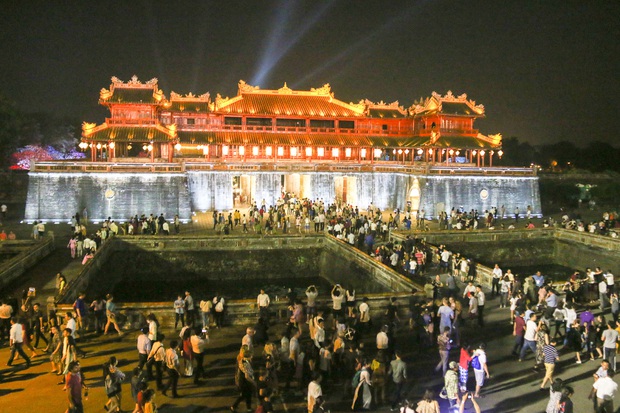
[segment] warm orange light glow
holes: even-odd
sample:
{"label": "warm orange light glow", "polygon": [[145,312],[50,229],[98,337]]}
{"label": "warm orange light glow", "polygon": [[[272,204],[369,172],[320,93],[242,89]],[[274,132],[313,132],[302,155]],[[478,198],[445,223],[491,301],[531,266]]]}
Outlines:
{"label": "warm orange light glow", "polygon": [[254,146],[252,150],[253,157],[254,156],[258,156],[259,152],[259,148],[258,146]]}
{"label": "warm orange light glow", "polygon": [[407,155],[408,155],[409,151],[409,149],[407,149],[403,152]]}
{"label": "warm orange light glow", "polygon": [[229,152],[229,147],[227,145],[223,145],[222,148],[222,154],[225,156],[227,156]]}
{"label": "warm orange light glow", "polygon": [[278,147],[277,150],[277,155],[281,157],[284,155],[284,148],[282,147]]}
{"label": "warm orange light glow", "polygon": [[474,157],[477,153],[477,151],[475,150],[474,151],[473,149],[472,154]]}
{"label": "warm orange light glow", "polygon": [[501,158],[502,157],[504,153],[503,150],[500,149],[498,152],[498,156]]}
{"label": "warm orange light glow", "polygon": [[449,153],[451,156],[454,154],[454,150],[452,149],[451,150],[450,148]]}
{"label": "warm orange light glow", "polygon": [[339,148],[332,148],[332,157],[336,158],[339,157]]}
{"label": "warm orange light glow", "polygon": [[307,157],[311,157],[312,155],[312,151],[313,153],[312,147],[306,147],[305,152],[305,153]]}
{"label": "warm orange light glow", "polygon": [[150,153],[153,149],[153,147],[150,143],[147,147],[147,148]]}
{"label": "warm orange light glow", "polygon": [[360,151],[360,154],[361,158],[365,159],[367,154],[367,152],[366,148],[362,148]]}
{"label": "warm orange light glow", "polygon": [[102,147],[100,143],[99,142],[96,146],[97,149],[101,149]]}
{"label": "warm orange light glow", "polygon": [[271,146],[267,146],[265,149],[266,156],[272,156],[272,148]]}
{"label": "warm orange light glow", "polygon": [[324,149],[323,147],[319,147],[318,149],[317,147],[317,153],[318,157],[323,157],[324,155]]}
{"label": "warm orange light glow", "polygon": [[291,157],[296,157],[297,155],[297,147],[291,147],[290,149],[290,153]]}
{"label": "warm orange light glow", "polygon": [[381,157],[383,151],[381,149],[377,148],[378,149],[374,149],[374,157],[377,158]]}
{"label": "warm orange light glow", "polygon": [[481,156],[484,156],[485,155],[485,151],[483,150],[481,150],[480,153]]}
{"label": "warm orange light glow", "polygon": [[403,153],[402,149],[399,149],[398,152],[398,154],[402,154]]}
{"label": "warm orange light glow", "polygon": [[429,149],[428,152],[428,153],[432,155],[433,153],[433,149]]}
{"label": "warm orange light glow", "polygon": [[182,147],[183,146],[179,143],[178,142],[175,146],[175,149],[178,151],[180,151]]}
{"label": "warm orange light glow", "polygon": [[245,154],[245,147],[243,146],[239,146],[239,154],[242,156],[246,155]]}
{"label": "warm orange light glow", "polygon": [[418,155],[422,155],[424,151],[422,150],[424,149],[418,149],[417,152]]}
{"label": "warm orange light glow", "polygon": [[345,156],[348,158],[352,157],[351,156],[351,148],[346,148],[345,151]]}
{"label": "warm orange light glow", "polygon": [[109,145],[109,146],[112,150],[113,148],[114,150],[115,144],[114,142],[110,142]]}

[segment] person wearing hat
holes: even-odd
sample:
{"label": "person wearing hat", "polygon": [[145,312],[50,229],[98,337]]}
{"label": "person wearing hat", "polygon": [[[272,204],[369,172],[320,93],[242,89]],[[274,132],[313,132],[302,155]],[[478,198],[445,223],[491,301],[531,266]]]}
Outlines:
{"label": "person wearing hat", "polygon": [[455,406],[459,404],[459,380],[457,370],[458,372],[458,363],[455,361],[451,361],[449,364],[449,369],[446,373],[444,377],[444,385],[447,397],[449,401],[451,407]]}

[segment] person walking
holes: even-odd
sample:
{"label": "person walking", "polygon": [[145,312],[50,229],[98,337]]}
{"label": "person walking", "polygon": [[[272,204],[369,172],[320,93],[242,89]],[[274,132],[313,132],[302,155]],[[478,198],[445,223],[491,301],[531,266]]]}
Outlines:
{"label": "person walking", "polygon": [[393,412],[401,401],[402,397],[402,391],[404,386],[407,379],[407,366],[405,362],[401,359],[401,353],[397,350],[395,353],[395,359],[390,362],[390,365],[388,370],[388,374],[392,379],[394,386],[393,394],[392,395],[391,409]]}
{"label": "person walking", "polygon": [[483,386],[486,379],[491,378],[488,369],[486,351],[485,353],[486,345],[483,343],[481,343],[478,348],[478,349],[474,351],[474,356],[471,363],[472,367],[473,367],[476,381],[476,387],[474,397],[480,397],[480,391]]}
{"label": "person walking", "polygon": [[171,388],[172,394],[172,398],[178,398],[179,396],[177,392],[178,381],[181,374],[180,369],[179,357],[177,352],[178,344],[178,340],[170,340],[170,348],[167,349],[165,353],[165,363],[166,369],[168,376],[168,380],[166,384],[162,390],[162,394],[167,397],[167,391]]}
{"label": "person walking", "polygon": [[558,351],[555,346],[557,344],[555,339],[552,339],[549,343],[544,345],[543,349],[544,355],[544,364],[546,373],[541,384],[540,388],[541,392],[545,390],[545,386],[547,382],[552,383],[553,381],[553,374],[556,362],[560,360]]}
{"label": "person walking", "polygon": [[7,362],[7,366],[11,366],[15,356],[16,351],[25,361],[26,363],[26,368],[29,368],[31,361],[22,348],[24,340],[23,334],[23,330],[22,326],[18,321],[16,317],[12,317],[10,323],[11,321],[11,326],[9,334],[10,355]]}
{"label": "person walking", "polygon": [[459,394],[459,386],[458,367],[458,363],[452,360],[449,364],[449,369],[446,373],[444,377],[444,386],[446,390],[447,398],[449,401],[451,408],[459,404],[460,403]]}

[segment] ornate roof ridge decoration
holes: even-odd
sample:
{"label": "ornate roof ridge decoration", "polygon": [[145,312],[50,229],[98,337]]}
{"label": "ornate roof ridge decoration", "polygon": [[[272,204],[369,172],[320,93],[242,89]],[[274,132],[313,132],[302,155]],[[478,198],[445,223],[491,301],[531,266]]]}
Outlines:
{"label": "ornate roof ridge decoration", "polygon": [[215,111],[219,110],[236,102],[243,99],[242,95],[240,94],[232,98],[228,97],[222,97],[218,92],[215,99],[214,106],[209,108],[211,111]]}
{"label": "ornate roof ridge decoration", "polygon": [[293,90],[288,87],[286,82],[284,82],[284,84],[282,88],[278,89],[278,93],[283,94],[292,94],[293,92]]}
{"label": "ornate roof ridge decoration", "polygon": [[165,98],[162,90],[158,88],[158,78],[153,78],[143,83],[139,80],[137,76],[133,75],[130,81],[124,82],[115,76],[111,76],[111,84],[109,89],[102,88],[100,91],[100,100],[106,100],[112,97],[116,88],[124,88],[147,89],[153,89],[153,98],[158,102]]}
{"label": "ornate roof ridge decoration", "polygon": [[424,101],[415,102],[409,109],[409,112],[413,115],[434,110],[441,112],[443,103],[461,103],[465,104],[476,114],[482,116],[484,115],[485,111],[484,105],[480,104],[476,105],[475,100],[469,100],[466,93],[456,96],[449,89],[444,97],[435,91],[432,92],[431,97],[427,97]]}
{"label": "ornate roof ridge decoration", "polygon": [[210,94],[211,93],[207,92],[201,95],[196,96],[191,92],[188,93],[184,96],[173,91],[171,91],[170,94],[170,100],[181,101],[191,101],[210,102]]}
{"label": "ornate roof ridge decoration", "polygon": [[476,138],[490,143],[491,144],[495,146],[501,146],[502,141],[503,137],[502,137],[501,133],[485,135],[479,133]]}
{"label": "ornate roof ridge decoration", "polygon": [[386,103],[382,100],[379,102],[373,102],[368,99],[360,100],[360,104],[364,104],[366,106],[370,109],[385,109],[398,110],[401,114],[406,114],[407,112],[403,106],[399,104],[398,100],[390,103]]}
{"label": "ornate roof ridge decoration", "polygon": [[239,80],[238,85],[238,95],[239,95],[243,93],[250,93],[261,90],[260,89],[260,87],[247,84],[244,80]]}

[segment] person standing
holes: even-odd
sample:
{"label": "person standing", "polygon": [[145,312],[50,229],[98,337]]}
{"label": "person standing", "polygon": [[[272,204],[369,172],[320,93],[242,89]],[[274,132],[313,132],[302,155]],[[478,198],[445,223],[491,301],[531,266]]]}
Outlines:
{"label": "person standing", "polygon": [[189,291],[186,291],[184,300],[185,302],[185,306],[186,318],[188,325],[189,325],[193,326],[194,322],[195,310],[194,301]]}
{"label": "person standing", "polygon": [[457,370],[458,372],[458,363],[454,361],[449,362],[449,369],[446,373],[444,377],[444,386],[446,390],[447,397],[449,401],[451,409],[452,408],[460,403],[459,394],[459,380]]}
{"label": "person standing", "polygon": [[217,294],[213,300],[213,307],[215,312],[215,316],[216,328],[220,329],[223,325],[223,323],[225,308],[225,299],[221,295]]}
{"label": "person standing", "polygon": [[212,301],[208,299],[204,300],[201,300],[199,305],[201,313],[203,328],[204,329],[208,329],[210,325],[211,320],[210,318],[213,305]]}
{"label": "person standing", "polygon": [[613,379],[615,373],[611,370],[607,370],[607,375],[603,377],[599,377],[594,383],[591,391],[587,398],[592,399],[596,396],[596,413],[611,413],[615,412],[613,405],[613,400],[617,391],[618,386]]}
{"label": "person standing", "polygon": [[137,339],[137,348],[139,355],[139,359],[138,366],[141,370],[146,363],[150,352],[152,347],[151,341],[148,337],[148,327],[143,327],[140,334]]}
{"label": "person standing", "polygon": [[618,331],[614,329],[614,325],[612,322],[608,322],[606,331],[605,329],[602,334],[603,345],[604,359],[608,360],[611,366],[614,371],[616,370],[616,346],[618,341],[619,335]]}
{"label": "person standing", "polygon": [[16,351],[25,361],[26,363],[26,368],[30,368],[30,358],[27,356],[22,347],[23,345],[23,330],[22,325],[18,322],[16,316],[11,319],[11,326],[9,334],[10,354],[7,364],[7,366],[11,366],[15,356]]}
{"label": "person standing", "polygon": [[66,380],[66,388],[69,406],[68,407],[68,412],[75,413],[83,413],[82,391],[84,388],[84,396],[88,398],[88,387],[85,385],[81,371],[79,362],[74,361],[69,364],[69,373]]}
{"label": "person standing", "polygon": [[497,296],[500,292],[500,290],[499,285],[503,275],[503,273],[501,269],[498,264],[495,264],[494,268],[492,271],[492,296]]}
{"label": "person standing", "polygon": [[359,311],[359,329],[360,335],[368,331],[370,324],[370,308],[368,304],[368,298],[364,297],[358,309]]}
{"label": "person standing", "polygon": [[194,371],[194,384],[199,385],[201,384],[200,380],[205,374],[203,364],[204,357],[206,350],[206,346],[208,342],[208,335],[203,338],[199,335],[199,330],[194,327],[193,332],[190,338],[192,349],[192,358],[196,360],[196,368]]}
{"label": "person standing", "polygon": [[118,361],[116,357],[112,356],[104,366],[104,384],[106,393],[108,397],[108,400],[104,407],[109,412],[120,412],[121,410],[122,393],[121,384],[125,379],[125,375],[121,370],[117,368]]}
{"label": "person standing", "polygon": [[257,304],[259,311],[259,318],[263,318],[264,320],[268,320],[269,316],[269,312],[270,298],[268,294],[266,294],[264,289],[260,289],[260,293],[257,297]]}
{"label": "person standing", "polygon": [[397,357],[390,362],[390,366],[388,370],[388,375],[392,376],[392,381],[394,384],[394,389],[392,393],[392,405],[391,410],[396,409],[402,398],[403,388],[407,379],[407,365],[400,357],[400,351],[396,351],[395,355]]}
{"label": "person standing", "polygon": [[481,285],[477,285],[476,288],[476,296],[478,307],[477,312],[478,310],[478,324],[480,327],[484,327],[484,316],[485,298],[485,294],[482,289]]}
{"label": "person standing", "polygon": [[175,321],[174,328],[176,331],[179,321],[182,328],[185,324],[185,301],[181,295],[178,295],[178,299],[174,301],[173,306],[173,307],[175,311]]}
{"label": "person standing", "polygon": [[178,342],[175,340],[170,340],[170,348],[167,349],[165,353],[165,364],[169,379],[165,386],[163,387],[162,392],[163,396],[167,396],[167,392],[170,388],[172,391],[172,398],[176,398],[179,397],[177,390],[178,380],[180,376],[180,365],[178,356],[177,352]]}
{"label": "person standing", "polygon": [[34,346],[35,350],[38,346],[40,339],[44,341],[47,347],[50,344],[45,336],[44,330],[44,326],[43,313],[38,302],[33,305],[33,310],[31,314],[31,330],[35,339]]}
{"label": "person standing", "polygon": [[474,353],[474,356],[471,363],[474,370],[475,377],[476,381],[476,388],[475,392],[474,397],[480,397],[480,391],[484,384],[486,378],[487,380],[490,376],[488,369],[486,351],[485,353],[486,345],[482,342]]}
{"label": "person standing", "polygon": [[238,405],[243,401],[245,401],[247,410],[249,412],[253,411],[251,407],[253,394],[255,393],[257,388],[252,365],[252,356],[247,350],[242,352],[241,356],[238,360],[235,375],[235,384],[240,394],[233,404],[229,407],[232,412],[235,412]]}
{"label": "person standing", "polygon": [[448,369],[448,363],[450,347],[450,327],[444,327],[444,329],[441,333],[437,338],[438,349],[439,351],[440,360],[436,367],[435,366],[435,371],[442,369],[442,375],[446,376],[445,375]]}

